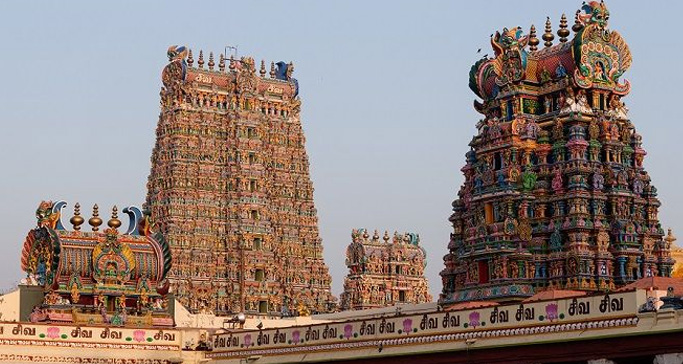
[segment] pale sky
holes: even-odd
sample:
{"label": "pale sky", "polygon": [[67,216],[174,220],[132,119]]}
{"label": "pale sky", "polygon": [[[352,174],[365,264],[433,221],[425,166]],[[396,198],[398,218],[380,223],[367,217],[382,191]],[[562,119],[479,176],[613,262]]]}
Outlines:
{"label": "pale sky", "polygon": [[[344,254],[352,228],[418,232],[428,255],[427,275],[435,298],[441,290],[440,272],[449,237],[451,204],[463,179],[460,170],[479,116],[471,106],[475,96],[467,87],[469,67],[484,54],[492,55],[488,35],[505,27],[536,25],[541,37],[545,16],[550,16],[556,31],[560,14],[566,13],[571,23],[582,1],[497,1],[238,1],[184,1],[50,2],[0,1],[0,33],[2,37],[0,99],[0,232],[0,291],[9,289],[21,278],[20,251],[27,232],[35,226],[34,210],[42,199],[67,200],[67,221],[77,200],[87,220],[95,202],[107,220],[111,206],[142,205],[159,111],[160,72],[167,62],[166,48],[173,43],[220,54],[226,45],[238,46],[238,54],[271,61],[293,61],[301,89],[302,117],[326,261],[333,277],[333,294],[340,295],[345,273]],[[632,92],[625,100],[648,153],[644,163],[660,193],[662,225],[683,236],[683,162],[680,88],[683,83],[680,60],[683,55],[679,23],[683,2],[612,1],[607,3],[611,13],[610,28],[619,31],[632,48],[633,65],[624,77],[632,82]]]}

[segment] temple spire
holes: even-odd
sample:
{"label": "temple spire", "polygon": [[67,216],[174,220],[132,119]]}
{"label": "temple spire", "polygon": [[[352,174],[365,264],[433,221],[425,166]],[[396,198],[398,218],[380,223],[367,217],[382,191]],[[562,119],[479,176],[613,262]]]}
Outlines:
{"label": "temple spire", "polygon": [[559,35],[559,40],[561,43],[565,43],[567,41],[567,37],[570,35],[570,31],[568,30],[567,19],[565,14],[562,14],[559,28],[557,32],[558,37]]}
{"label": "temple spire", "polygon": [[116,205],[114,205],[112,209],[112,214],[110,219],[107,223],[107,224],[110,228],[117,229],[121,226],[121,222],[118,218],[118,209]]}
{"label": "temple spire", "polygon": [[261,77],[265,77],[266,76],[266,72],[265,61],[261,59],[260,70],[259,72]]}
{"label": "temple spire", "polygon": [[552,46],[554,37],[552,30],[550,19],[548,16],[545,25],[545,32],[542,37],[542,38],[545,42],[544,43],[545,47],[549,47]]}
{"label": "temple spire", "polygon": [[198,67],[199,69],[203,69],[204,61],[203,52],[204,51],[200,50],[198,61]]}
{"label": "temple spire", "polygon": [[190,49],[188,53],[187,63],[189,67],[193,67],[194,60],[192,50]]}
{"label": "temple spire", "polygon": [[77,202],[74,207],[74,215],[70,220],[71,224],[72,224],[75,231],[79,231],[81,229],[80,224],[81,226],[84,222],[84,218],[79,215],[81,215],[80,210],[80,204]]}
{"label": "temple spire", "polygon": [[210,52],[208,64],[209,70],[213,70],[215,65],[213,52]]}
{"label": "temple spire", "polygon": [[103,221],[102,220],[99,216],[99,211],[98,213],[99,208],[97,204],[96,203],[93,207],[93,215],[88,221],[91,226],[92,226],[92,231],[96,233],[99,229],[100,224],[101,225]]}
{"label": "temple spire", "polygon": [[534,25],[531,25],[529,36],[529,43],[530,49],[532,52],[537,50],[540,42],[536,35],[537,34],[536,29]]}
{"label": "temple spire", "polygon": [[223,54],[221,54],[219,60],[219,70],[220,72],[224,72],[225,70],[225,58]]}

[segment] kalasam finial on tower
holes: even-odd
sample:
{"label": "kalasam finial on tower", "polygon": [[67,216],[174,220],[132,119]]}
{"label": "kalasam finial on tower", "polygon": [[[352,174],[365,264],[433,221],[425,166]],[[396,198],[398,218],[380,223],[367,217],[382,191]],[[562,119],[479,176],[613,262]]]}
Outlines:
{"label": "kalasam finial on tower", "polygon": [[542,37],[542,38],[545,42],[544,43],[545,47],[549,47],[553,44],[552,42],[554,38],[552,31],[550,19],[548,16],[545,25],[545,31]]}

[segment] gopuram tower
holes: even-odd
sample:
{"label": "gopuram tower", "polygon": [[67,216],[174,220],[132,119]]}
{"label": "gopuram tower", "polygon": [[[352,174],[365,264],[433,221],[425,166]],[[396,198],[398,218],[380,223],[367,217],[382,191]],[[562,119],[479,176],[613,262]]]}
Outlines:
{"label": "gopuram tower", "polygon": [[302,315],[333,310],[336,301],[330,292],[331,277],[323,260],[307,154],[299,112],[298,83],[292,76],[293,64],[271,63],[269,73],[263,60],[258,69],[252,57],[226,60],[222,55],[216,62],[211,52],[206,63],[201,51],[195,64],[192,52],[174,45],[168,51],[170,63],[162,71],[161,109],[152,156],[146,205],[158,230],[164,234],[172,250],[173,268],[169,275],[171,290],[187,308],[194,312],[211,311],[220,314],[243,312],[253,314]]}
{"label": "gopuram tower", "polygon": [[562,16],[557,34],[560,42],[555,44],[550,20],[546,21],[542,48],[534,25],[526,36],[520,27],[497,31],[491,40],[496,58],[484,57],[471,67],[469,86],[482,101],[475,101],[475,109],[485,117],[480,120],[463,168],[465,181],[453,203],[453,213],[449,219],[453,227],[442,277],[444,287],[439,301],[444,305],[471,300],[515,301],[551,289],[594,291],[609,291],[644,277],[670,275],[673,261],[670,255],[671,239],[663,239],[664,233],[659,221],[657,192],[642,164],[645,154],[641,138],[628,116],[628,110],[621,99],[631,91],[629,82],[621,79],[633,61],[629,48],[619,33],[608,29],[609,12],[604,3],[590,2],[577,11],[571,40],[566,17]]}

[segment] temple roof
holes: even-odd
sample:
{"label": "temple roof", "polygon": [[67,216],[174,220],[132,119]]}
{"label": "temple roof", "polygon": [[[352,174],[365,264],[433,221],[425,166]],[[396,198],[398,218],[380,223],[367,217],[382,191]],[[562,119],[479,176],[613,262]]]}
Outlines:
{"label": "temple roof", "polygon": [[538,301],[560,299],[583,296],[587,295],[588,292],[584,291],[566,290],[547,290],[537,293],[529,298],[524,300],[525,303]]}
{"label": "temple roof", "polygon": [[683,295],[683,278],[664,277],[654,276],[650,277],[643,278],[621,288],[616,290],[618,292],[631,290],[636,288],[641,289],[646,289],[661,290],[666,291],[669,287],[673,287],[673,293],[675,296],[679,296]]}
{"label": "temple roof", "polygon": [[[153,235],[149,228],[149,221],[137,207],[129,207],[123,210],[130,218],[129,226],[124,233],[119,233],[118,228],[122,225],[117,215],[118,209],[114,207],[111,219],[107,222],[108,228],[100,231],[99,226],[104,222],[99,216],[97,204],[93,210],[93,216],[88,221],[92,228],[92,232],[79,231],[85,219],[80,216],[80,206],[76,203],[75,214],[70,220],[73,225],[73,230],[67,230],[61,220],[62,210],[67,204],[63,201],[56,202],[43,201],[36,212],[38,226],[29,232],[23,246],[21,260],[22,269],[27,273],[31,283],[45,286],[49,290],[69,290],[75,284],[81,291],[100,290],[107,286],[127,287],[127,293],[138,292],[143,284],[148,291],[163,281],[171,266],[171,257],[169,248],[160,234]],[[167,287],[157,286],[157,292],[162,295],[166,293]]]}
{"label": "temple roof", "polygon": [[522,27],[503,28],[502,32],[496,31],[490,41],[496,57],[492,58],[485,56],[474,64],[470,71],[470,89],[485,101],[484,105],[477,106],[478,111],[489,101],[509,92],[528,92],[532,89],[539,88],[536,92],[552,91],[554,84],[563,82],[563,88],[569,84],[583,88],[600,88],[623,96],[631,90],[628,81],[621,82],[620,77],[631,65],[631,54],[628,46],[618,32],[606,29],[609,12],[604,4],[592,1],[582,7],[583,13],[577,11],[575,23],[571,28],[574,32],[574,38],[568,39],[570,32],[567,25],[567,18],[563,15],[557,33],[561,41],[553,46],[554,37],[549,18],[542,37],[545,47],[538,50],[539,41],[536,37],[536,28],[532,25],[529,34],[524,34]]}

